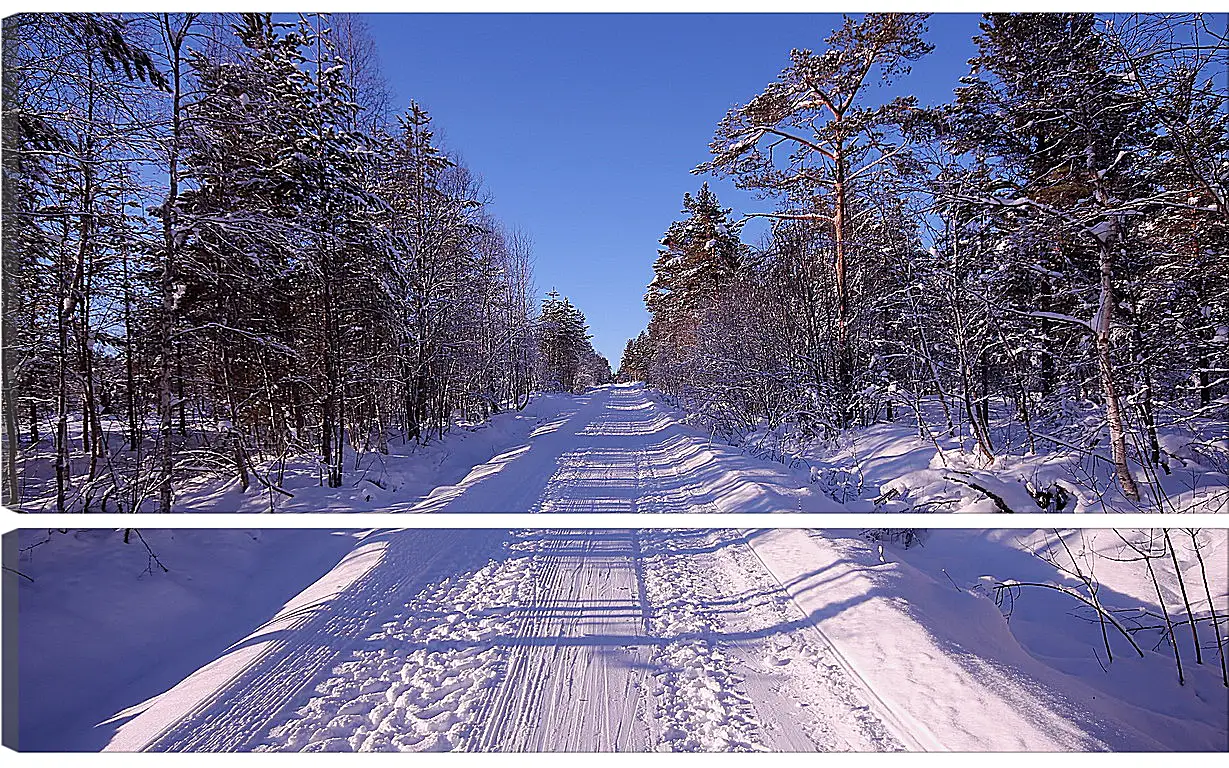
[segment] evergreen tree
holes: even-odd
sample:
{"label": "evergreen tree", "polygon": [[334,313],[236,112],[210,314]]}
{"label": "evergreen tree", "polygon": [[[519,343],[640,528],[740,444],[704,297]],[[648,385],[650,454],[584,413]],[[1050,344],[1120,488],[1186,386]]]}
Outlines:
{"label": "evergreen tree", "polygon": [[553,289],[543,302],[538,323],[538,341],[542,363],[540,381],[543,389],[569,392],[575,390],[579,384],[586,355],[591,352],[587,322],[583,313],[568,300]]}
{"label": "evergreen tree", "polygon": [[1132,257],[1141,202],[1152,195],[1152,184],[1140,171],[1140,161],[1157,138],[1122,75],[1107,70],[1106,42],[1096,32],[1096,18],[1090,14],[990,14],[981,25],[978,56],[971,61],[973,70],[957,91],[953,144],[959,150],[975,152],[988,168],[980,194],[968,195],[972,203],[1012,222],[1021,233],[1033,231],[1045,244],[1042,264],[1016,264],[1057,278],[1041,280],[1041,291],[1028,302],[1042,309],[1022,310],[1037,318],[1066,324],[1092,336],[1113,457],[1120,484],[1128,498],[1140,498],[1127,458],[1125,422],[1120,400],[1121,378],[1113,351],[1123,278]]}
{"label": "evergreen tree", "polygon": [[[4,392],[7,502],[69,510],[116,503],[137,511],[151,498],[170,512],[180,482],[205,472],[267,491],[272,506],[290,460],[317,461],[322,483],[341,484],[346,452],[386,451],[389,431],[400,426],[409,440],[444,434],[456,419],[482,418],[510,402],[522,408],[535,384],[536,348],[531,247],[526,237],[506,233],[484,208],[478,177],[435,144],[426,111],[415,103],[395,136],[384,132],[379,80],[359,23],[318,14],[279,24],[268,14],[136,16],[45,14],[6,18],[4,85]],[[597,382],[608,375],[585,343],[573,381]],[[122,447],[103,420],[119,401],[126,412]],[[51,416],[53,440],[48,446],[38,427]],[[27,451],[14,450],[24,431],[31,437]]]}
{"label": "evergreen tree", "polygon": [[640,332],[634,339],[628,339],[624,349],[617,374],[618,380],[623,382],[640,381],[647,381],[649,369],[653,356],[648,330]]}
{"label": "evergreen tree", "polygon": [[[818,222],[826,231],[830,244],[835,311],[832,343],[837,372],[836,383],[842,423],[848,419],[853,383],[852,321],[859,308],[852,305],[849,274],[872,249],[862,233],[859,220],[876,194],[877,181],[884,175],[910,175],[917,170],[901,130],[917,107],[914,96],[902,96],[872,107],[866,92],[872,83],[889,84],[934,47],[922,40],[927,14],[867,14],[860,22],[849,18],[826,40],[830,47],[820,55],[809,50],[792,50],[790,66],[749,103],[731,110],[721,122],[709,148],[714,158],[695,169],[733,177],[738,186],[781,199],[784,207],[776,212],[753,214],[779,221]],[[790,148],[790,153],[773,151],[782,144]]]}
{"label": "evergreen tree", "polygon": [[740,225],[730,219],[731,209],[722,207],[705,182],[695,197],[688,193],[684,195],[682,212],[686,217],[671,224],[662,239],[658,257],[654,264],[654,277],[644,298],[651,317],[648,333],[654,340],[655,359],[645,372],[657,386],[674,391],[682,383],[682,371],[690,367],[690,351],[697,341],[697,331],[706,314],[716,306],[740,269],[745,250],[739,238]]}

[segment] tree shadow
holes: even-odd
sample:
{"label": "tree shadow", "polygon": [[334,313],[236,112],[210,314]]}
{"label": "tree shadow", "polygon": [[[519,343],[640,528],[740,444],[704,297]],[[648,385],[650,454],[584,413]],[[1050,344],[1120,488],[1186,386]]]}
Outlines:
{"label": "tree shadow", "polygon": [[[504,530],[481,529],[477,531],[423,530],[380,531],[363,538],[360,547],[383,547],[380,561],[354,583],[330,596],[293,605],[226,650],[221,657],[240,655],[246,649],[259,651],[258,657],[150,743],[150,750],[228,751],[249,749],[279,713],[304,703],[321,680],[354,649],[362,646],[392,613],[400,611],[398,620],[428,622],[445,620],[455,611],[443,606],[406,614],[405,609],[415,595],[444,580],[464,580],[483,567],[517,557],[580,558],[600,568],[632,567],[635,577],[634,594],[563,600],[542,591],[529,603],[499,612],[512,617],[519,630],[479,640],[458,637],[398,643],[400,650],[449,651],[492,648],[589,647],[603,653],[621,648],[657,648],[677,642],[746,643],[793,631],[840,612],[870,596],[828,606],[814,615],[747,631],[685,633],[668,637],[648,631],[652,608],[645,591],[640,531],[537,531],[517,537]],[[724,599],[719,607],[733,611],[744,595]],[[608,632],[615,624],[639,628],[633,632]],[[459,618],[461,623],[482,618],[480,612]],[[566,635],[549,629],[568,626]]]}

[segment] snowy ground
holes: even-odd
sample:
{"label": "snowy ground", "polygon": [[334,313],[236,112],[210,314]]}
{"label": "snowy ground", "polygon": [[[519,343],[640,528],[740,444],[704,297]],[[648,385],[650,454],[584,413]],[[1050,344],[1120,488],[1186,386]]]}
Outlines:
{"label": "snowy ground", "polygon": [[[422,447],[393,445],[391,455],[369,454],[360,458],[358,471],[349,471],[343,489],[320,487],[317,470],[301,462],[289,471],[285,485],[296,494],[293,499],[275,499],[277,512],[602,512],[826,512],[840,509],[831,499],[814,489],[806,472],[750,457],[680,420],[683,414],[663,405],[639,384],[597,387],[583,395],[539,394],[524,411],[501,413],[477,428],[456,430],[442,442]],[[203,480],[181,489],[178,509],[203,512],[260,512],[268,510],[269,496],[255,489],[243,494],[234,481]]]}
{"label": "snowy ground", "polygon": [[[18,743],[24,750],[1088,750],[1229,750],[1229,706],[1208,621],[1201,626],[1202,665],[1186,628],[1176,636],[1186,680],[1178,685],[1171,645],[1157,625],[1162,598],[1172,614],[1207,573],[1212,599],[1190,594],[1194,614],[1229,616],[1229,532],[1173,532],[1182,583],[1167,561],[1157,561],[1157,586],[1128,548],[1154,534],[1144,531],[922,531],[913,547],[890,535],[880,545],[853,531],[143,530],[124,544],[122,531],[21,531],[5,536],[5,605],[17,608],[17,657],[6,656],[6,672],[18,678]],[[356,472],[345,489],[320,488],[306,464],[295,470],[285,511],[514,512],[993,511],[988,489],[1008,505],[1039,510],[1027,489],[1066,483],[1076,511],[1125,511],[1097,460],[1046,453],[979,467],[955,440],[922,440],[907,423],[871,426],[809,456],[800,470],[755,458],[711,440],[637,385],[537,398],[530,407]],[[1068,594],[1046,588],[995,589],[1011,579],[1086,591],[1071,569],[1094,573],[1099,597],[1132,631],[1143,657],[1112,636],[1113,662],[1103,653],[1099,624]],[[1223,473],[1190,451],[1157,486],[1207,512],[1223,491]],[[210,480],[184,494],[201,511],[263,510],[266,497]]]}
{"label": "snowy ground", "polygon": [[16,570],[4,572],[5,634],[17,633],[17,659],[5,659],[6,680],[18,679],[21,743],[28,749],[98,750],[107,743],[115,725],[101,723],[119,710],[159,693],[214,657],[280,608],[353,548],[356,533],[313,530],[141,530],[141,534],[168,571],[162,571],[134,533],[124,545],[122,530],[20,530],[4,535],[4,566]]}
{"label": "snowy ground", "polygon": [[[848,512],[993,513],[1065,512],[1070,513],[1229,513],[1229,425],[1204,420],[1198,434],[1174,427],[1160,430],[1160,440],[1167,470],[1129,461],[1143,497],[1138,503],[1122,496],[1106,447],[1097,444],[1101,423],[1094,413],[1048,428],[1057,435],[1036,438],[1036,452],[1025,451],[1023,430],[1006,409],[992,423],[996,458],[988,463],[976,455],[975,444],[961,425],[948,435],[931,426],[920,436],[914,414],[902,413],[896,421],[848,430],[833,444],[812,444],[801,451],[800,459],[809,465],[817,486]],[[944,421],[936,404],[929,401],[923,410],[929,425]],[[1146,454],[1146,446],[1134,445],[1132,457]]]}
{"label": "snowy ground", "polygon": [[[996,455],[992,464],[977,457],[966,427],[957,423],[949,434],[930,426],[919,436],[915,415],[899,408],[896,421],[847,430],[835,443],[798,446],[786,438],[793,466],[752,456],[757,445],[773,445],[784,435],[755,433],[741,447],[730,447],[638,383],[596,387],[581,395],[538,393],[523,411],[505,411],[480,424],[458,424],[442,439],[421,446],[390,437],[388,454],[347,452],[343,487],[326,488],[320,465],[309,455],[289,459],[280,483],[293,497],[273,493],[256,484],[244,493],[235,478],[203,474],[177,483],[175,509],[184,512],[312,513],[317,512],[878,512],[1229,512],[1229,426],[1203,420],[1197,434],[1172,426],[1159,433],[1167,470],[1131,462],[1145,499],[1137,504],[1122,497],[1103,446],[1098,447],[1099,422],[1095,415],[1072,416],[1066,423],[1045,425],[1051,434],[1037,433],[1034,453],[1025,452],[1023,431],[1008,409],[999,408],[991,424]],[[49,511],[52,463],[45,457],[25,461],[23,511]],[[938,402],[924,402],[925,421],[933,426],[944,421]],[[263,475],[278,476],[269,461],[257,461]],[[1144,446],[1134,446],[1133,456],[1145,453]]]}
{"label": "snowy ground", "polygon": [[[145,548],[60,533],[16,563],[34,582],[17,579],[19,614],[20,745],[23,749],[199,751],[260,750],[947,750],[1229,749],[1225,690],[1213,665],[1190,666],[1186,685],[1178,687],[1163,647],[1135,660],[1122,653],[1102,672],[1084,636],[1091,625],[1070,615],[1070,605],[1022,595],[1010,623],[978,587],[980,575],[1036,577],[1043,561],[995,552],[1014,534],[935,530],[921,549],[878,548],[852,533],[798,531],[496,531],[480,530],[379,530],[355,538],[320,532],[267,532],[144,531],[171,573],[145,573]],[[1104,575],[1119,605],[1144,601],[1130,572]],[[1225,531],[1210,532],[1209,557],[1225,561]],[[120,550],[127,554],[108,562],[91,555]],[[286,591],[293,572],[307,588]],[[23,531],[23,546],[42,537]]]}

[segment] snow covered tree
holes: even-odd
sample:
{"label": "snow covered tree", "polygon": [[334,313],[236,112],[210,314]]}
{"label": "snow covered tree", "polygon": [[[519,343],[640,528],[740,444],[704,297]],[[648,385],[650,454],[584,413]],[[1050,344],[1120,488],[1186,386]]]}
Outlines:
{"label": "snow covered tree", "polygon": [[690,366],[690,348],[695,345],[697,329],[706,312],[715,306],[739,269],[744,249],[739,239],[739,225],[730,219],[730,209],[722,207],[705,182],[695,197],[688,193],[684,195],[682,212],[686,217],[672,223],[660,242],[662,246],[654,266],[654,277],[644,298],[651,317],[648,333],[653,340],[654,358],[648,372],[654,385],[675,392],[684,380],[682,371]]}
{"label": "snow covered tree", "polygon": [[574,391],[583,384],[581,377],[592,349],[590,345],[587,321],[583,313],[553,289],[543,301],[538,323],[538,343],[541,359],[540,383],[544,389],[568,392]]}
{"label": "snow covered tree", "polygon": [[[531,244],[524,235],[509,234],[485,211],[479,178],[433,142],[426,111],[414,104],[401,128],[390,135],[382,80],[361,20],[313,13],[286,24],[267,14],[152,14],[148,15],[42,14],[6,18],[4,88],[4,381],[6,502],[68,510],[110,505],[171,511],[179,482],[205,472],[278,495],[288,461],[316,461],[322,484],[341,484],[347,451],[387,450],[388,431],[399,425],[409,440],[444,434],[456,418],[484,417],[509,403],[522,407],[534,384],[537,359]],[[124,447],[112,440],[107,418],[118,406],[124,410]],[[51,445],[39,428],[51,418]],[[590,360],[593,381],[606,375]]]}
{"label": "snow covered tree", "polygon": [[1154,405],[1191,406],[1192,415],[1218,413],[1217,395],[1224,396],[1229,362],[1229,299],[1229,193],[1229,90],[1217,82],[1229,43],[1223,31],[1210,28],[1211,17],[1204,14],[1137,14],[1121,18],[1113,17],[1101,22],[1101,34],[1107,41],[1113,68],[1123,70],[1134,100],[1157,136],[1139,163],[1155,184],[1149,214],[1136,231],[1150,257],[1130,278],[1125,297],[1131,307],[1133,372],[1142,391],[1140,400],[1154,464],[1160,459],[1156,441]]}
{"label": "snow covered tree", "polygon": [[653,353],[649,335],[646,329],[636,337],[627,341],[622,355],[617,373],[618,380],[623,382],[642,381],[648,379],[648,371],[653,357]]}
{"label": "snow covered tree", "polygon": [[992,14],[982,23],[978,56],[972,60],[973,70],[956,93],[954,144],[958,150],[975,153],[987,168],[982,186],[957,193],[1040,238],[1044,246],[1040,263],[1018,265],[1044,276],[1031,306],[1017,309],[1028,316],[1076,328],[1092,337],[1114,464],[1124,494],[1133,500],[1140,497],[1127,457],[1126,427],[1121,402],[1121,377],[1113,349],[1125,270],[1129,267],[1141,214],[1155,191],[1152,183],[1141,171],[1141,161],[1157,138],[1123,74],[1109,71],[1106,41],[1096,33],[1096,18],[1090,14]]}
{"label": "snow covered tree", "polygon": [[[108,453],[98,416],[111,397],[102,372],[112,327],[113,269],[130,242],[125,229],[125,184],[132,186],[133,158],[143,152],[131,102],[136,93],[165,86],[166,82],[123,18],[115,15],[55,14],[16,15],[5,20],[4,60],[4,379],[7,501],[14,502],[17,485],[18,402],[26,404],[32,448],[37,449],[40,407],[49,400],[54,403],[55,507],[59,512],[78,502],[89,508]],[[80,399],[81,450],[86,460],[86,478],[79,484],[73,482],[74,467],[68,427],[74,399]]]}

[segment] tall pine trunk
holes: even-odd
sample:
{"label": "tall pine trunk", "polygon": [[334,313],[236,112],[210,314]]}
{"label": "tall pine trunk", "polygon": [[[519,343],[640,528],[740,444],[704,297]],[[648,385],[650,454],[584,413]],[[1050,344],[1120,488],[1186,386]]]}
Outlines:
{"label": "tall pine trunk", "polygon": [[[839,416],[841,427],[847,426],[851,417],[849,399],[852,387],[852,358],[849,340],[849,306],[846,277],[847,221],[848,190],[846,176],[846,160],[843,144],[837,143],[833,158],[834,167],[834,182],[833,186],[834,204],[833,224],[835,257],[834,262],[834,273],[837,307],[836,349],[838,378]],[[836,113],[834,119],[839,127],[842,115]]]}

